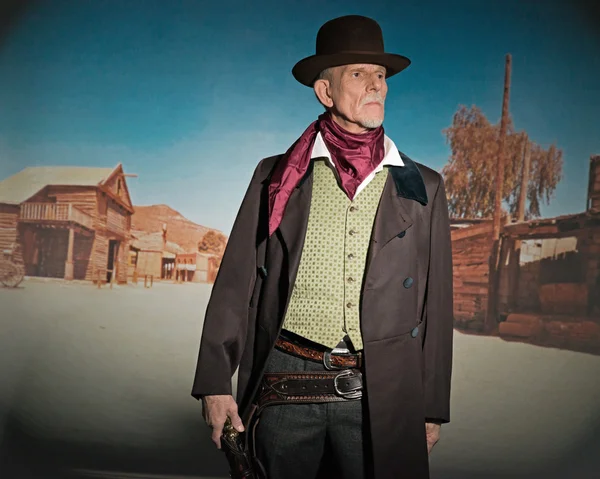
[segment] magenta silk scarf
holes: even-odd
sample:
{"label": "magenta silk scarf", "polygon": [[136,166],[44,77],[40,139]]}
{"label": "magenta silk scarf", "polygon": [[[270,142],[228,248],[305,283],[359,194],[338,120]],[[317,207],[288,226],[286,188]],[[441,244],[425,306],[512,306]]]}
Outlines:
{"label": "magenta silk scarf", "polygon": [[384,156],[384,130],[382,126],[362,134],[353,134],[345,130],[332,119],[330,114],[326,112],[320,115],[305,131],[301,136],[290,148],[278,163],[273,173],[269,187],[269,237],[277,229],[282,219],[289,197],[308,169],[311,159],[312,150],[317,133],[321,132],[322,137],[332,157],[341,181],[341,186],[348,197],[352,200],[358,187],[362,182],[382,161]]}

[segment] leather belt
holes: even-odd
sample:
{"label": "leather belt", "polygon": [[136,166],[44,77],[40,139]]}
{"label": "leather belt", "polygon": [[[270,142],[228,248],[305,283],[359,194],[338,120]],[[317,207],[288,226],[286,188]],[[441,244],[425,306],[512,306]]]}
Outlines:
{"label": "leather belt", "polygon": [[281,372],[264,374],[257,403],[258,410],[270,405],[283,404],[293,404],[338,402],[361,399],[363,384],[361,371],[357,369],[345,369],[341,371],[305,372]]}
{"label": "leather belt", "polygon": [[334,354],[330,351],[322,351],[295,343],[281,337],[276,340],[275,347],[285,352],[301,358],[324,364],[326,369],[331,370],[350,368],[355,368],[360,369],[362,366],[362,353],[336,353]]}

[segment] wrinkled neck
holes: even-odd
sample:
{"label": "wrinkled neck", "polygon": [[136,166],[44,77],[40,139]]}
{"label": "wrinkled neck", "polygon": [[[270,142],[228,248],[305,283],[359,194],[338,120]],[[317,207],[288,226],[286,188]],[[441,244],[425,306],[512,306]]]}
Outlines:
{"label": "wrinkled neck", "polygon": [[368,145],[372,146],[375,142],[382,140],[383,130],[382,125],[374,129],[370,129],[363,133],[353,133],[345,129],[337,123],[329,113],[325,113],[319,117],[319,128],[326,143],[335,145],[335,147],[345,150],[354,150]]}
{"label": "wrinkled neck", "polygon": [[373,130],[354,123],[350,122],[344,119],[341,115],[337,115],[337,114],[330,110],[329,113],[332,122],[333,122],[342,129],[349,134],[360,135],[365,134]]}

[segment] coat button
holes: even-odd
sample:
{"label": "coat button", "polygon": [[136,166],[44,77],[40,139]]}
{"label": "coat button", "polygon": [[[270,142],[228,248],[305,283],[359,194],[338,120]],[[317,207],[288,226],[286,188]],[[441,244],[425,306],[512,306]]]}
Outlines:
{"label": "coat button", "polygon": [[403,284],[405,288],[410,288],[412,286],[413,282],[413,278],[412,277],[408,277],[404,280]]}
{"label": "coat button", "polygon": [[405,236],[406,232],[407,231],[403,231],[401,232],[397,235],[399,238],[403,238]]}
{"label": "coat button", "polygon": [[411,330],[411,337],[416,338],[419,332],[419,330],[418,326]]}

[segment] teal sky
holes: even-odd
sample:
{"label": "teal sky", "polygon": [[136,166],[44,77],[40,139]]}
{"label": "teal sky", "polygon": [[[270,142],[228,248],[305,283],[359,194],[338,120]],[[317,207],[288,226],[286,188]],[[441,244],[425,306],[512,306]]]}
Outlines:
{"label": "teal sky", "polygon": [[500,119],[505,53],[513,54],[511,113],[517,128],[545,147],[554,142],[565,152],[564,176],[549,206],[541,207],[544,217],[579,212],[585,208],[589,156],[600,153],[600,35],[587,14],[569,2],[541,1],[407,1],[397,2],[313,1],[214,2],[192,1],[57,1],[36,3],[14,23],[0,50],[0,179],[31,165],[74,165],[110,167],[122,162],[126,171],[140,176],[128,179],[133,201],[139,205],[166,203],[193,221],[228,233],[255,165],[263,157],[283,152],[322,111],[311,90],[294,81],[290,71],[296,61],[313,53],[316,31],[327,19],[346,14],[361,14],[373,17],[382,25],[387,50],[407,55],[413,62],[409,69],[390,80],[385,123],[386,133],[412,158],[438,170],[447,162],[450,153],[443,134],[459,104],[477,104],[493,123]]}

